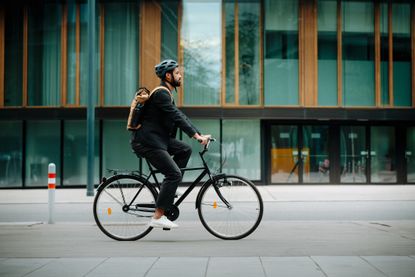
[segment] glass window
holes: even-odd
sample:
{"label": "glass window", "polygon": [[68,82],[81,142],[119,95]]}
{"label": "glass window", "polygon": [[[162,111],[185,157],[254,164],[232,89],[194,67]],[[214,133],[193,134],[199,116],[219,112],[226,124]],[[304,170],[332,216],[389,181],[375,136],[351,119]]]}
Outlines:
{"label": "glass window", "polygon": [[392,6],[392,19],[393,41],[393,81],[394,103],[395,106],[412,106],[411,91],[411,76],[412,72],[411,65],[411,7],[410,3],[401,4],[393,3]]}
{"label": "glass window", "polygon": [[266,0],[264,9],[265,11],[265,43],[264,47],[265,51],[264,72],[264,95],[265,105],[298,105],[299,98],[298,85],[298,0]]}
{"label": "glass window", "polygon": [[130,105],[131,98],[137,88],[138,83],[139,47],[138,48],[139,40],[138,34],[139,18],[139,3],[135,2],[131,3],[110,2],[112,3],[105,2],[104,5],[104,48],[104,105]]}
{"label": "glass window", "polygon": [[259,180],[261,177],[261,154],[260,147],[261,143],[260,124],[260,120],[223,120],[222,129],[222,148],[223,170],[224,173],[240,175],[251,180]]}
{"label": "glass window", "polygon": [[329,183],[329,175],[330,165],[328,144],[329,144],[328,126],[304,126],[303,131],[303,146],[301,150],[301,155],[303,163],[303,179],[304,183]]}
{"label": "glass window", "polygon": [[318,3],[318,106],[337,106],[338,101],[337,94],[337,0],[319,0]]}
{"label": "glass window", "polygon": [[28,94],[28,105],[33,106],[59,106],[61,99],[61,30],[62,4],[50,3],[45,3],[42,5],[31,5],[28,9],[29,24],[28,37],[28,82],[27,86]]}
{"label": "glass window", "polygon": [[23,61],[23,8],[19,5],[7,5],[5,13],[5,42],[4,65],[5,69],[4,76],[4,106],[22,106],[22,77],[23,67],[22,69]]}
{"label": "glass window", "polygon": [[[218,140],[210,144],[209,150],[204,156],[204,157],[212,172],[220,171],[220,120],[213,120],[191,119],[192,123],[196,126],[199,131],[204,134],[210,134]],[[189,144],[192,148],[192,154],[188,163],[187,167],[199,167],[203,166],[200,158],[199,153],[202,149],[202,147],[199,142],[194,139],[190,138],[184,133],[182,133],[182,137],[183,141]],[[193,182],[197,176],[202,172],[200,171],[188,171],[183,175],[183,180],[187,182]]]}
{"label": "glass window", "polygon": [[56,120],[51,121],[27,121],[26,144],[26,166],[25,164],[26,179],[25,183],[27,187],[34,186],[48,187],[48,167],[49,163],[54,163],[56,166],[56,171],[57,175],[56,180],[56,185],[60,184],[61,177],[59,173],[61,168],[60,159],[60,122]]}
{"label": "glass window", "polygon": [[22,123],[19,121],[0,121],[0,130],[7,130],[7,132],[3,132],[0,138],[0,187],[22,187]]}
{"label": "glass window", "polygon": [[369,154],[371,158],[371,182],[378,183],[394,183],[397,181],[396,160],[395,135],[395,127],[379,126],[371,127],[371,149]]}
{"label": "glass window", "polygon": [[271,130],[271,183],[295,183],[299,182],[298,169],[299,162],[298,157],[298,127],[293,125],[272,125]]}
{"label": "glass window", "polygon": [[[63,159],[64,167],[63,178],[64,176],[63,184],[64,186],[79,185],[85,185],[87,182],[87,171],[88,167],[87,162],[87,130],[86,121],[64,121],[64,138]],[[95,164],[94,172],[96,183],[99,183],[99,139],[98,124],[95,124],[95,157],[94,166]]]}
{"label": "glass window", "polygon": [[[162,0],[161,7],[161,60],[170,59],[178,61],[178,18],[179,0]],[[179,103],[178,97],[178,93],[173,93],[175,103]]]}
{"label": "glass window", "polygon": [[[230,1],[224,3],[225,15],[226,45],[225,43],[226,59],[226,77],[224,81],[226,82],[226,104],[255,105],[259,105],[260,81],[260,33],[259,29],[260,11],[260,5],[259,1],[252,0],[250,1],[238,1],[240,2]],[[238,69],[238,79],[235,78],[235,65]],[[235,90],[238,89],[238,103],[236,103]],[[239,55],[235,64],[235,53]],[[239,14],[235,18],[235,9]],[[235,23],[237,17],[237,29]],[[235,46],[236,37],[238,41]]]}
{"label": "glass window", "polygon": [[409,127],[407,130],[407,143],[406,150],[405,154],[407,163],[407,182],[410,183],[415,183],[415,127]]}
{"label": "glass window", "polygon": [[107,169],[119,169],[131,171],[134,170],[139,170],[139,159],[133,152],[130,145],[130,132],[126,130],[126,120],[107,120],[103,122],[103,141],[102,168],[103,172],[102,173],[103,176],[108,176]]}
{"label": "glass window", "polygon": [[343,52],[343,106],[374,106],[375,104],[374,51],[374,4],[370,2],[350,1],[342,1],[343,33],[342,32]]}
{"label": "glass window", "polygon": [[341,177],[341,183],[367,183],[366,172],[367,157],[366,138],[366,128],[362,126],[342,126],[340,130],[340,143],[341,151],[340,155]]}
{"label": "glass window", "polygon": [[179,0],[162,0],[161,7],[161,60],[167,59],[171,59],[178,60],[178,10]]}
{"label": "glass window", "polygon": [[67,12],[68,10],[67,19],[67,91],[66,104],[72,105],[76,104],[76,62],[77,64],[76,55],[76,14],[77,4],[69,2],[67,6]]}
{"label": "glass window", "polygon": [[[87,105],[88,93],[88,75],[88,50],[88,7],[87,3],[79,3],[80,9],[80,105]],[[99,66],[100,62],[99,31],[100,26],[99,21],[100,14],[99,13],[99,5],[96,5],[96,17],[95,54],[95,59],[96,93],[96,97],[95,103],[98,104],[99,94]]]}
{"label": "glass window", "polygon": [[380,24],[381,56],[381,61],[380,65],[381,75],[381,105],[388,106],[390,101],[389,96],[389,80],[388,75],[389,69],[388,71],[389,61],[389,49],[388,26],[388,3],[380,3]]}
{"label": "glass window", "polygon": [[220,105],[221,77],[221,0],[217,0],[207,1],[183,0],[183,14],[181,30],[181,47],[183,48],[184,62],[184,105]]}

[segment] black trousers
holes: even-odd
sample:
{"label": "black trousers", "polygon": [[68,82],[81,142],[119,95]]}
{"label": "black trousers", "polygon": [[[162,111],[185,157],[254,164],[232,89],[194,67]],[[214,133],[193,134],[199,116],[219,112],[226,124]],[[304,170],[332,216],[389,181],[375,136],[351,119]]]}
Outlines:
{"label": "black trousers", "polygon": [[139,143],[132,143],[133,150],[137,156],[147,159],[150,163],[164,175],[164,179],[161,185],[160,192],[157,199],[156,207],[165,210],[169,209],[173,203],[176,190],[182,179],[182,173],[179,169],[186,167],[191,155],[192,151],[189,145],[176,139],[171,138],[168,147],[167,151],[161,149],[157,149],[145,146]]}

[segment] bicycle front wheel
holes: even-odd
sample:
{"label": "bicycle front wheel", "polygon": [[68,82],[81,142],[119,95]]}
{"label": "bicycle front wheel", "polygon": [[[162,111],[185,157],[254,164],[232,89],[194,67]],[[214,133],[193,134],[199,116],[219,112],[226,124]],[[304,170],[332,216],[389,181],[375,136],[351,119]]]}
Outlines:
{"label": "bicycle front wheel", "polygon": [[229,175],[224,175],[219,178],[208,186],[204,188],[201,194],[198,205],[198,211],[199,217],[203,225],[210,233],[219,238],[229,240],[235,240],[243,238],[251,234],[259,226],[263,213],[263,202],[260,194],[258,190],[252,182],[242,177]]}
{"label": "bicycle front wheel", "polygon": [[142,238],[153,229],[148,224],[155,210],[156,194],[155,190],[141,177],[132,175],[117,175],[110,178],[103,183],[98,190],[95,198],[93,208],[95,221],[102,232],[108,236],[116,240],[136,240]]}

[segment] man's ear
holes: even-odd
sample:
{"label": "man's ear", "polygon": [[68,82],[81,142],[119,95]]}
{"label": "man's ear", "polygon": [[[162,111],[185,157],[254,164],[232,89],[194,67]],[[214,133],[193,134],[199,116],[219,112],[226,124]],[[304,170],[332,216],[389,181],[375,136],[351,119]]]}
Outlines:
{"label": "man's ear", "polygon": [[167,72],[165,75],[165,79],[169,81],[171,81],[172,75],[170,72]]}

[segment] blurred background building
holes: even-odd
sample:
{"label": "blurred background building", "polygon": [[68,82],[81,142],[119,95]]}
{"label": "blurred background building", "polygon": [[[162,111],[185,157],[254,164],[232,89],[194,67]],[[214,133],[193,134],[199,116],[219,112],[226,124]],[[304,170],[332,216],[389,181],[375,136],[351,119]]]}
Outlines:
{"label": "blurred background building", "polygon": [[[176,96],[176,103],[194,122],[203,133],[211,134],[219,140],[210,153],[209,160],[214,167],[225,172],[239,174],[263,184],[408,184],[415,183],[415,6],[414,1],[313,0],[206,0],[100,1],[96,0],[96,93],[95,166],[96,184],[109,168],[133,170],[147,169],[130,150],[126,121],[130,102],[138,86],[155,87],[158,83],[154,73],[154,65],[164,58],[175,59],[183,65],[184,81]],[[47,186],[47,164],[53,162],[57,165],[58,187],[85,186],[87,173],[86,154],[86,110],[88,87],[88,6],[86,1],[16,1],[2,1],[0,8],[0,187],[34,188]],[[197,165],[199,145],[180,133],[182,139],[190,142],[195,150],[189,165]]]}

